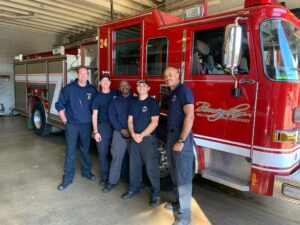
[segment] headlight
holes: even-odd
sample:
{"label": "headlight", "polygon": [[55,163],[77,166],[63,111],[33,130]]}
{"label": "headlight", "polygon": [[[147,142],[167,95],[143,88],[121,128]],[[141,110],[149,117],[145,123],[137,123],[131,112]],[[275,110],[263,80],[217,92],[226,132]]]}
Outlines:
{"label": "headlight", "polygon": [[282,189],[282,194],[290,198],[297,199],[295,200],[300,200],[300,188],[292,185],[287,184],[283,184]]}
{"label": "headlight", "polygon": [[300,123],[300,108],[295,108],[294,113],[294,123]]}

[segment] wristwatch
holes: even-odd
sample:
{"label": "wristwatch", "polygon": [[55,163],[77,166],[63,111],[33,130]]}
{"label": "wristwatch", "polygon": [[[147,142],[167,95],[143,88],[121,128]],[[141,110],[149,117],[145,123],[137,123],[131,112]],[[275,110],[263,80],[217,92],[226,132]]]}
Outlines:
{"label": "wristwatch", "polygon": [[179,143],[185,143],[185,141],[181,138],[180,138],[176,141]]}

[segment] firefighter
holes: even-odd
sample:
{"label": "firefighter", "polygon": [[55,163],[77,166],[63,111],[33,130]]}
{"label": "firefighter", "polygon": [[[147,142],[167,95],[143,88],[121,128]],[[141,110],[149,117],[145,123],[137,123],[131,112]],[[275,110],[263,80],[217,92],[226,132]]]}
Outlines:
{"label": "firefighter", "polygon": [[121,173],[123,159],[127,149],[129,141],[130,135],[128,128],[128,118],[130,102],[133,100],[133,96],[130,92],[131,88],[128,81],[121,81],[119,85],[120,96],[113,100],[110,105],[108,110],[109,116],[109,120],[114,128],[113,135],[111,149],[112,160],[109,175],[108,184],[103,188],[103,192],[108,192],[112,190],[116,185],[120,177]]}
{"label": "firefighter", "polygon": [[58,186],[58,190],[62,191],[70,184],[72,183],[74,177],[76,161],[77,144],[79,142],[81,157],[81,170],[82,176],[90,180],[94,180],[97,178],[91,172],[91,162],[89,156],[89,150],[91,131],[92,102],[97,93],[96,88],[89,84],[87,67],[80,67],[77,71],[77,79],[69,84],[61,90],[58,100],[55,105],[61,119],[65,126],[65,130],[66,146],[67,144],[64,166],[63,182]]}
{"label": "firefighter", "polygon": [[129,157],[130,169],[130,182],[128,191],[122,195],[123,200],[130,198],[139,192],[143,164],[145,164],[147,174],[152,186],[152,194],[150,202],[150,207],[155,207],[159,204],[160,198],[160,181],[159,158],[159,153],[157,147],[157,140],[154,133],[158,123],[160,111],[158,101],[148,95],[150,88],[148,81],[144,79],[142,79],[137,82],[138,99],[132,101],[129,112],[128,123],[128,127],[132,137],[130,145]]}
{"label": "firefighter", "polygon": [[192,91],[186,86],[180,83],[178,69],[169,66],[164,73],[165,84],[171,89],[171,93],[169,97],[168,108],[168,118],[167,125],[168,129],[167,140],[167,149],[169,168],[174,187],[175,194],[178,202],[172,203],[171,207],[175,211],[176,219],[173,225],[188,225],[191,221],[191,206],[192,184],[192,173],[194,156],[193,153],[193,136],[191,131],[194,119],[194,97]]}
{"label": "firefighter", "polygon": [[118,96],[118,92],[110,89],[111,81],[109,74],[101,74],[99,83],[101,87],[101,90],[95,98],[92,105],[93,111],[92,118],[94,139],[96,140],[97,150],[98,150],[100,177],[99,185],[104,187],[108,182],[110,162],[109,160],[110,146],[112,138],[113,128],[109,121],[108,112],[108,108],[112,100]]}

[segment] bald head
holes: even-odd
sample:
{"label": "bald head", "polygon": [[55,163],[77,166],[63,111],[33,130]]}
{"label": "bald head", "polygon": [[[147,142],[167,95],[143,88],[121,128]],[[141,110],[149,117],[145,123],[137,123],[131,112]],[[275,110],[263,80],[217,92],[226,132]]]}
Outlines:
{"label": "bald head", "polygon": [[175,88],[180,81],[179,78],[179,73],[177,69],[173,67],[168,67],[167,69],[166,67],[164,74],[164,78],[166,85],[172,89],[176,89]]}

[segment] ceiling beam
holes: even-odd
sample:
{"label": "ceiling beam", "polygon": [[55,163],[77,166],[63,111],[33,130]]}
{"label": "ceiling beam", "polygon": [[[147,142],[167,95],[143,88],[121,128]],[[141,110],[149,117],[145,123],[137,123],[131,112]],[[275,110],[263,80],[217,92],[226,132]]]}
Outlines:
{"label": "ceiling beam", "polygon": [[106,11],[104,7],[92,5],[92,6],[88,4],[83,4],[81,0],[81,2],[77,2],[76,0],[54,0],[52,1],[63,3],[61,4],[67,5],[73,7],[77,7],[75,8],[86,10],[91,12],[100,13],[110,18],[110,12]]}
{"label": "ceiling beam", "polygon": [[45,20],[56,22],[63,24],[64,24],[72,26],[79,27],[86,29],[91,29],[95,27],[96,26],[93,26],[81,24],[80,23],[67,20],[62,20],[62,19],[51,16],[44,15],[40,14],[37,14],[37,17]]}
{"label": "ceiling beam", "polygon": [[77,21],[75,22],[86,24],[84,23],[89,23],[89,25],[96,26],[96,27],[98,26],[98,22],[92,22],[87,20],[81,19],[80,19],[75,15],[70,16],[65,13],[60,13],[49,11],[39,8],[34,7],[27,5],[16,3],[17,2],[29,2],[25,0],[0,0],[0,5],[3,5],[12,7],[16,7],[20,9],[26,10],[30,12],[33,12],[46,15],[51,16],[58,18],[60,18],[66,20]]}
{"label": "ceiling beam", "polygon": [[138,4],[143,5],[149,8],[155,8],[156,4],[152,1],[150,0],[130,0]]}
{"label": "ceiling beam", "polygon": [[84,14],[88,16],[92,16],[96,18],[100,18],[103,20],[110,20],[110,16],[106,13],[101,13],[104,11],[100,10],[98,12],[94,12],[89,10],[84,10],[81,8],[76,7],[68,5],[65,4],[65,0],[63,4],[58,2],[56,2],[52,0],[36,0],[34,1],[40,2],[44,4],[50,5],[56,7],[58,7],[64,10],[67,10],[75,12],[75,13]]}
{"label": "ceiling beam", "polygon": [[47,11],[54,12],[60,14],[72,16],[79,18],[83,20],[94,22],[98,23],[99,18],[92,17],[90,16],[84,15],[81,13],[71,12],[71,10],[66,10],[51,6],[43,3],[39,3],[35,1],[27,0],[9,0],[10,2],[14,2],[19,4],[33,7],[37,9],[41,9]]}
{"label": "ceiling beam", "polygon": [[38,31],[39,32],[57,34],[61,35],[65,35],[67,33],[63,32],[55,31],[41,28],[37,28],[32,26],[27,26],[21,25],[17,23],[14,23],[10,21],[8,22],[0,21],[0,26],[3,25],[7,27],[13,27],[18,28],[24,30]]}
{"label": "ceiling beam", "polygon": [[145,7],[140,4],[136,4],[136,3],[129,0],[113,0],[114,8],[117,5],[124,7],[124,8],[133,9],[138,12],[144,11],[145,9]]}
{"label": "ceiling beam", "polygon": [[51,30],[64,33],[70,33],[74,34],[81,33],[78,31],[71,31],[67,29],[61,28],[56,26],[44,24],[39,23],[39,22],[23,20],[21,21],[12,20],[2,19],[1,21],[9,23],[7,22],[9,22],[13,24],[18,24],[26,26],[36,27],[41,28],[47,30]]}
{"label": "ceiling beam", "polygon": [[[125,8],[119,5],[114,3],[113,8],[115,12],[124,15],[130,15],[135,14],[139,11],[133,9]],[[83,0],[80,2],[88,2],[95,5],[101,6],[105,8],[105,10],[110,12],[110,1],[98,0]]]}
{"label": "ceiling beam", "polygon": [[51,25],[59,27],[66,29],[68,29],[80,31],[86,31],[87,29],[80,27],[79,27],[68,25],[61,23],[54,22],[52,21],[39,18],[37,19],[39,20],[30,20],[33,21],[37,22],[41,24]]}
{"label": "ceiling beam", "polygon": [[1,18],[5,18],[17,20],[23,19],[22,20],[28,19],[32,19],[36,18],[36,15],[21,15],[11,14],[0,12],[0,18],[3,17]]}
{"label": "ceiling beam", "polygon": [[23,10],[16,8],[8,7],[3,5],[2,6],[0,2],[1,8],[0,6],[0,10],[5,11],[16,13],[25,15],[29,15],[33,13],[28,12],[27,10]]}

